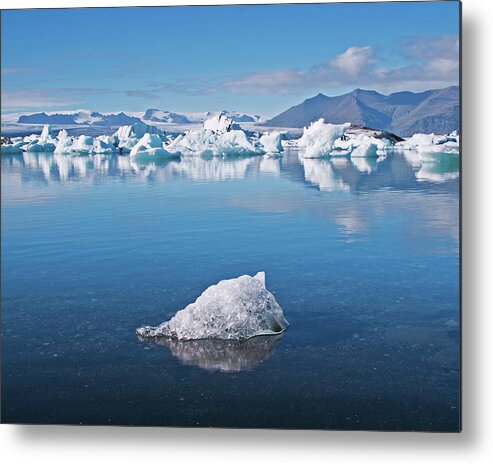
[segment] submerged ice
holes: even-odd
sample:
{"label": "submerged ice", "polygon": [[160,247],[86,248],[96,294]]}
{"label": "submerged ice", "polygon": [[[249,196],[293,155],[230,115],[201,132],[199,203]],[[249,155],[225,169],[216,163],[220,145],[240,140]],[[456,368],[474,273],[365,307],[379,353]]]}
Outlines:
{"label": "submerged ice", "polygon": [[195,302],[190,304],[182,310],[177,312],[173,318],[156,327],[147,326],[137,329],[137,334],[143,338],[156,338],[163,337],[181,340],[216,339],[231,340],[244,340],[260,335],[272,335],[282,333],[289,325],[284,316],[281,308],[272,294],[265,287],[265,272],[259,272],[253,277],[246,275],[233,279],[223,280],[205,290]]}

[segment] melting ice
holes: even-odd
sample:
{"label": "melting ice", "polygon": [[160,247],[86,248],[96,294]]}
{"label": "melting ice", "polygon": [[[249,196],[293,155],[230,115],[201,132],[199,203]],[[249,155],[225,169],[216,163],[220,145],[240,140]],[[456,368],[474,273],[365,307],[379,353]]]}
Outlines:
{"label": "melting ice", "polygon": [[284,316],[281,308],[272,294],[265,287],[265,272],[259,272],[253,277],[246,275],[233,279],[223,280],[205,290],[196,301],[177,313],[172,319],[156,327],[147,326],[137,329],[137,334],[143,338],[152,338],[163,337],[181,340],[215,339],[232,340],[245,340],[260,335],[274,335],[283,332],[289,325]]}

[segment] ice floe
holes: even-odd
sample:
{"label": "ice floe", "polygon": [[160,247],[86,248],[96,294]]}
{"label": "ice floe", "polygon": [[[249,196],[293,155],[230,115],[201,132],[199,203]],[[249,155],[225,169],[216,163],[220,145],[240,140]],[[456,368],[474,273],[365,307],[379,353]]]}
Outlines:
{"label": "ice floe", "polygon": [[22,147],[25,143],[22,137],[16,137],[12,138],[2,137],[1,140],[0,147],[1,153],[10,154],[22,153]]}
{"label": "ice floe", "polygon": [[259,137],[259,142],[262,146],[267,154],[271,155],[275,155],[283,152],[282,139],[282,133],[277,131],[270,132],[266,132]]}
{"label": "ice floe", "polygon": [[22,145],[21,150],[29,152],[53,152],[55,149],[57,141],[50,126],[46,124],[43,128],[42,132],[39,136],[33,135],[23,138],[26,143]]}
{"label": "ice floe", "polygon": [[259,272],[253,277],[246,275],[233,279],[223,280],[205,290],[197,300],[182,310],[177,312],[173,318],[156,327],[147,326],[137,329],[137,334],[143,338],[165,337],[181,340],[216,339],[231,340],[244,340],[260,335],[274,335],[283,332],[289,325],[284,316],[281,308],[272,294],[265,287],[265,273]]}
{"label": "ice floe", "polygon": [[447,135],[423,134],[421,133],[415,134],[411,137],[401,142],[396,143],[395,148],[397,150],[414,150],[424,154],[431,153],[459,154],[460,146],[460,136],[455,131]]}
{"label": "ice floe", "polygon": [[164,148],[164,143],[159,135],[147,133],[135,144],[130,152],[130,156],[136,156],[143,155],[159,157],[175,157],[180,154],[170,152]]}
{"label": "ice floe", "polygon": [[137,123],[132,125],[122,126],[113,134],[116,140],[116,146],[120,153],[129,153],[136,144],[147,134],[152,134],[160,136],[163,134],[162,131],[154,126],[141,123]]}
{"label": "ice floe", "polygon": [[339,124],[330,124],[321,119],[304,128],[303,134],[297,139],[293,139],[293,134],[276,131],[271,131],[262,133],[245,131],[226,114],[219,113],[204,121],[203,127],[180,133],[167,133],[154,126],[141,123],[119,127],[112,135],[101,135],[97,136],[85,135],[73,136],[62,130],[55,136],[50,126],[46,125],[40,135],[35,134],[24,137],[2,138],[1,145],[1,153],[38,152],[52,152],[71,155],[84,154],[129,154],[133,157],[145,155],[151,157],[183,157],[192,156],[215,157],[244,157],[260,155],[277,156],[281,155],[284,147],[299,148],[300,158],[305,159],[327,157],[380,158],[393,151],[405,153],[419,153],[419,162],[433,162],[436,154],[459,154],[460,138],[456,131],[446,135],[424,134],[416,134],[405,140],[389,132],[358,126],[353,126],[349,123]]}
{"label": "ice floe", "polygon": [[253,141],[249,140],[245,132],[241,130],[231,130],[228,132],[216,132],[209,129],[201,128],[203,129],[192,130],[180,135],[175,139],[171,141],[167,147],[170,151],[178,152],[184,156],[247,156],[264,154],[265,152],[261,145]]}
{"label": "ice floe", "polygon": [[305,128],[302,136],[298,141],[298,145],[302,150],[301,156],[304,158],[319,158],[326,155],[329,155],[334,148],[334,143],[337,139],[341,138],[350,126],[350,123],[336,124],[325,123],[324,119],[322,118],[317,121],[312,123],[309,127]]}

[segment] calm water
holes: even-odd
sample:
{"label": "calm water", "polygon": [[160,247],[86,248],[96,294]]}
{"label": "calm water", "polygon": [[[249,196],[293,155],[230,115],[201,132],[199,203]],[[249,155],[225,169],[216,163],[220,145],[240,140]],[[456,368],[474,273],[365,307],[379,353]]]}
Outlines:
{"label": "calm water", "polygon": [[[459,425],[459,158],[440,158],[436,164],[421,165],[414,155],[390,155],[383,161],[300,160],[294,150],[278,160],[260,157],[231,160],[185,159],[157,164],[135,164],[126,156],[71,157],[48,154],[1,155],[2,204],[2,420],[6,422],[45,423],[120,424],[456,431]],[[245,344],[219,342],[152,344],[137,340],[135,327],[163,322],[218,280],[266,270],[267,286],[275,295],[291,325],[281,339],[262,337]]]}

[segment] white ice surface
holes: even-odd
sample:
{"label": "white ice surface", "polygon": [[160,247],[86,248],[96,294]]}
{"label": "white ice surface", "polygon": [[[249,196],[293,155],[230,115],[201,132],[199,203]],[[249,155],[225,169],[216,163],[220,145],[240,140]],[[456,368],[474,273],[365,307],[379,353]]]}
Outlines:
{"label": "white ice surface", "polygon": [[260,272],[253,277],[244,275],[234,279],[224,280],[215,285],[210,286],[196,301],[177,313],[172,319],[156,327],[147,326],[137,329],[137,334],[143,338],[165,337],[183,340],[214,339],[237,340],[243,340],[260,335],[272,335],[280,333],[287,328],[289,324],[285,319],[281,308],[272,294],[265,287],[265,273]]}
{"label": "white ice surface", "polygon": [[159,135],[155,134],[146,133],[135,145],[130,152],[130,156],[134,156],[143,155],[161,157],[176,156],[176,153],[172,153],[168,151],[164,148],[164,144],[163,140]]}
{"label": "white ice surface", "polygon": [[178,152],[185,156],[199,156],[203,155],[210,156],[240,156],[264,154],[265,150],[259,144],[249,140],[246,134],[241,130],[231,130],[228,132],[216,132],[210,129],[205,129],[192,130],[180,135],[169,143],[166,148],[170,151]]}
{"label": "white ice surface", "polygon": [[267,154],[278,154],[283,152],[283,147],[281,142],[282,138],[282,133],[277,131],[273,131],[271,132],[266,132],[259,137],[259,142],[262,146]]}
{"label": "white ice surface", "polygon": [[304,158],[317,158],[331,154],[330,153],[334,147],[334,142],[342,136],[350,126],[350,123],[336,124],[325,123],[323,117],[317,121],[312,123],[309,127],[305,128],[302,136],[298,141],[298,146],[302,149],[301,156]]}
{"label": "white ice surface", "polygon": [[459,154],[460,146],[460,136],[455,131],[447,135],[424,134],[420,133],[416,134],[402,142],[397,143],[394,148],[397,150],[415,150],[421,153],[436,153]]}

